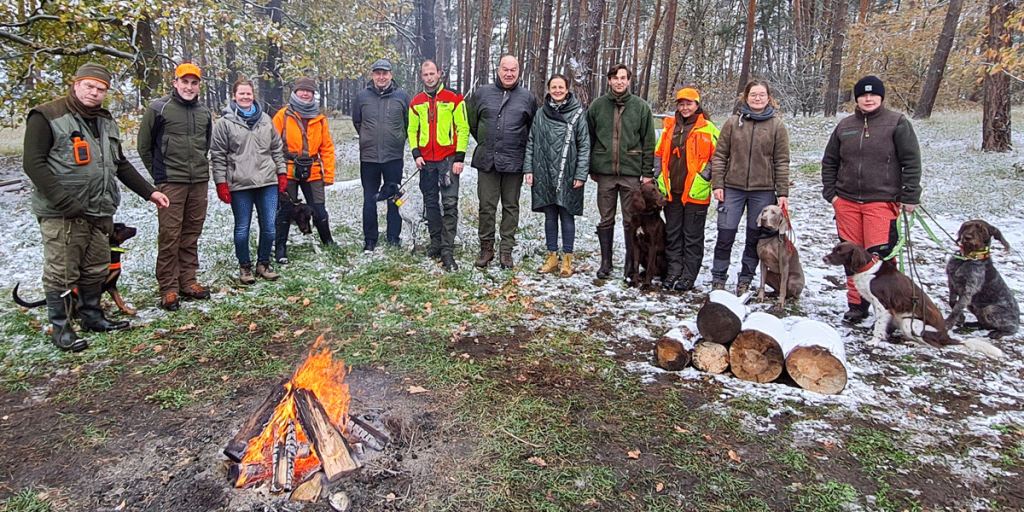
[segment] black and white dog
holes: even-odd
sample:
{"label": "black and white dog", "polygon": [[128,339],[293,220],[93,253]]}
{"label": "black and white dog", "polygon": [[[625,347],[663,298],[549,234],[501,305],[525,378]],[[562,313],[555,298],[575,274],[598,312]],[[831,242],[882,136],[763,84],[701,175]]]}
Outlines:
{"label": "black and white dog", "polygon": [[[957,242],[961,250],[947,261],[946,270],[949,292],[949,304],[952,310],[945,320],[948,329],[963,326],[991,329],[988,337],[996,339],[1017,333],[1020,315],[1019,304],[995,267],[990,254],[991,239],[995,238],[1009,251],[1009,246],[999,229],[982,220],[972,220],[963,223],[958,232]],[[978,322],[965,324],[965,309],[977,317]]]}

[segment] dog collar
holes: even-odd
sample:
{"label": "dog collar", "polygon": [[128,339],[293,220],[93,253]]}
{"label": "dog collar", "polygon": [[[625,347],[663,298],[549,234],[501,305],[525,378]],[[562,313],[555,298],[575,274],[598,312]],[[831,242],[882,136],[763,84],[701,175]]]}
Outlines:
{"label": "dog collar", "polygon": [[119,247],[112,247],[109,249],[113,252],[117,252],[122,253],[126,252],[126,249]]}
{"label": "dog collar", "polygon": [[864,272],[868,270],[880,260],[879,256],[876,254],[874,254],[871,261],[855,273],[859,274]]}
{"label": "dog collar", "polygon": [[972,252],[967,254],[963,254],[962,246],[959,253],[960,257],[964,259],[973,260],[982,260],[990,258],[990,247],[986,246],[981,250]]}

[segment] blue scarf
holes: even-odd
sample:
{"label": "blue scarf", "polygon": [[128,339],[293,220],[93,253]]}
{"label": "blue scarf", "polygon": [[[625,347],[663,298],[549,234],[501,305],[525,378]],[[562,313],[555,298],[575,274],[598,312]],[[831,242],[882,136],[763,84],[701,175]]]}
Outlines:
{"label": "blue scarf", "polygon": [[252,130],[262,116],[262,110],[258,102],[254,101],[249,110],[242,110],[240,106],[234,101],[232,101],[232,111],[236,114],[243,120],[250,130]]}

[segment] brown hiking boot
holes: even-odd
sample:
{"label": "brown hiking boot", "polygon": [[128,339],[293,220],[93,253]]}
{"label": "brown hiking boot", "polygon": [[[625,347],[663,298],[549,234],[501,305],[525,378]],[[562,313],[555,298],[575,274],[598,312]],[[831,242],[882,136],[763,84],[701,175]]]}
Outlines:
{"label": "brown hiking boot", "polygon": [[211,294],[200,285],[198,283],[194,283],[181,290],[181,295],[196,300],[207,300],[211,298]]}
{"label": "brown hiking boot", "polygon": [[245,285],[250,285],[255,283],[255,279],[251,263],[241,264],[240,267],[240,274],[239,274],[241,283]]}
{"label": "brown hiking boot", "polygon": [[749,291],[750,285],[750,281],[742,281],[737,283],[736,291],[735,295],[738,297],[743,295]]}
{"label": "brown hiking boot", "polygon": [[712,284],[712,291],[719,290],[725,290],[726,284],[724,281],[713,281]]}
{"label": "brown hiking boot", "polygon": [[475,262],[475,266],[479,268],[485,268],[494,257],[494,251],[493,242],[481,242],[480,254]]}
{"label": "brown hiking boot", "polygon": [[499,261],[501,269],[509,269],[509,270],[514,268],[514,262],[511,253],[501,253],[499,256]]}
{"label": "brown hiking boot", "polygon": [[544,264],[539,268],[538,273],[553,273],[557,271],[559,266],[559,261],[558,256],[556,252],[548,252],[547,257]]}
{"label": "brown hiking boot", "polygon": [[180,308],[179,295],[175,292],[169,292],[162,295],[160,306],[161,308],[168,311],[178,311]]}
{"label": "brown hiking boot", "polygon": [[269,262],[258,262],[256,269],[256,274],[260,277],[266,280],[271,281],[277,280],[279,276],[272,268]]}

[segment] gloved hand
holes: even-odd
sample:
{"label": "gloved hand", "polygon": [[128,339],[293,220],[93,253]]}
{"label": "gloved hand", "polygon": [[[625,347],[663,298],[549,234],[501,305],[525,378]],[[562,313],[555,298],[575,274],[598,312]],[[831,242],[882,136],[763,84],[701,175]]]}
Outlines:
{"label": "gloved hand", "polygon": [[277,174],[278,182],[278,187],[279,193],[285,193],[287,189],[288,185],[288,179],[286,174]]}
{"label": "gloved hand", "polygon": [[217,193],[220,200],[225,203],[230,204],[231,202],[231,195],[227,183],[218,183],[217,186]]}

